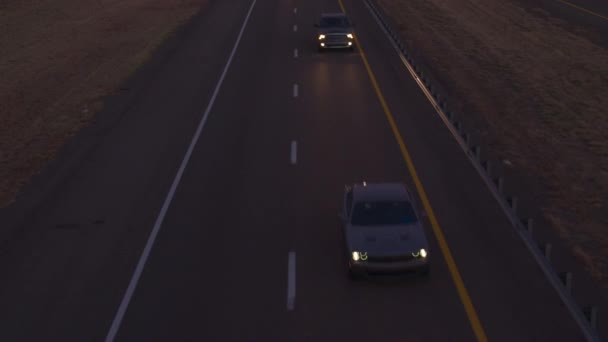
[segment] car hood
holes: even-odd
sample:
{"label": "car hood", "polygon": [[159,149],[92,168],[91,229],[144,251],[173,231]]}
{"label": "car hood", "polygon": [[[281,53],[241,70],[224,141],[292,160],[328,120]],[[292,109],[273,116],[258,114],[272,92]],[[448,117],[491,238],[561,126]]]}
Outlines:
{"label": "car hood", "polygon": [[344,34],[351,33],[351,29],[349,28],[334,27],[332,28],[320,28],[318,33],[321,34],[325,34],[340,33]]}
{"label": "car hood", "polygon": [[384,256],[406,254],[404,253],[415,252],[423,248],[428,249],[427,239],[421,225],[417,222],[416,224],[402,225],[376,226],[360,226],[346,225],[346,237],[348,246],[351,251],[355,251],[366,252],[371,255]]}

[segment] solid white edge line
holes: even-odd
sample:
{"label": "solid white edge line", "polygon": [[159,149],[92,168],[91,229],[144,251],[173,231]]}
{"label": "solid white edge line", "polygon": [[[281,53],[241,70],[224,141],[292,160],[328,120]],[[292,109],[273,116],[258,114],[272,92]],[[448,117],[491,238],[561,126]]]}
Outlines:
{"label": "solid white edge line", "polygon": [[295,307],[296,289],[296,255],[295,251],[290,251],[288,255],[288,272],[287,277],[288,275],[287,298],[287,311],[293,311]]}
{"label": "solid white edge line", "polygon": [[294,165],[296,164],[297,160],[297,143],[296,141],[292,141],[291,144],[291,152],[290,156],[291,164]]}
{"label": "solid white edge line", "polygon": [[535,249],[534,242],[529,239],[523,229],[518,229],[519,222],[511,215],[511,211],[502,200],[500,195],[494,188],[491,179],[487,176],[482,168],[473,158],[468,152],[468,147],[462,138],[451,124],[449,120],[441,108],[434,99],[414,70],[391,37],[387,30],[382,25],[379,19],[374,13],[367,2],[368,1],[364,1],[366,7],[395,50],[404,65],[414,79],[437,113],[457,142],[482,179],[516,231],[523,241],[549,282],[553,287],[562,301],[566,306],[572,317],[582,331],[587,341],[600,341],[599,335],[591,326],[584,316],[582,311],[572,296],[566,293],[561,281],[552,271],[550,263],[540,254]]}
{"label": "solid white edge line", "polygon": [[294,84],[293,87],[293,98],[298,97],[299,89],[298,84]]}
{"label": "solid white edge line", "polygon": [[242,26],[230,55],[228,59],[201,120],[186,152],[172,184],[150,234],[122,300],[106,337],[105,341],[109,342],[113,341],[120,327],[125,314],[135,290],[157,236],[184,172],[187,165],[214,103],[237,49],[250,16],[257,0],[253,0]]}

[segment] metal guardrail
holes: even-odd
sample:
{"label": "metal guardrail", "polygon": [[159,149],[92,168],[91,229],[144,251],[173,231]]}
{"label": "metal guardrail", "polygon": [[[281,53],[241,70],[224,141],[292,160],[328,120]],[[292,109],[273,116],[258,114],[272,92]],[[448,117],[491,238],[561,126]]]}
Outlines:
{"label": "metal guardrail", "polygon": [[573,283],[573,272],[557,272],[551,263],[551,256],[554,251],[551,243],[541,244],[533,238],[533,218],[521,219],[517,213],[518,205],[517,197],[504,194],[504,180],[502,176],[493,174],[490,160],[482,160],[481,147],[473,143],[469,134],[464,131],[461,123],[453,112],[449,110],[446,102],[430,79],[415,62],[409,49],[402,41],[398,32],[394,30],[391,23],[372,0],[365,0],[364,2],[381,28],[389,37],[390,42],[397,51],[402,62],[414,78],[436,111],[465,153],[470,161],[501,207],[503,211],[553,287],[588,341],[601,341],[598,331],[598,306],[592,306],[580,307],[572,295]]}

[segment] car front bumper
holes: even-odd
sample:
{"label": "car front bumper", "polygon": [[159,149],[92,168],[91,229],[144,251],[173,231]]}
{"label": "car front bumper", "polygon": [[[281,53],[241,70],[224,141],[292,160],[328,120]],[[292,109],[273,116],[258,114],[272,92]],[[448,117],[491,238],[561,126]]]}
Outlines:
{"label": "car front bumper", "polygon": [[349,263],[350,273],[357,275],[393,274],[406,273],[413,272],[426,273],[429,267],[428,258],[421,258],[406,261],[392,262],[355,262],[351,260]]}
{"label": "car front bumper", "polygon": [[353,48],[354,46],[354,40],[352,39],[345,38],[341,39],[329,38],[330,39],[319,40],[318,45],[320,49],[332,49]]}

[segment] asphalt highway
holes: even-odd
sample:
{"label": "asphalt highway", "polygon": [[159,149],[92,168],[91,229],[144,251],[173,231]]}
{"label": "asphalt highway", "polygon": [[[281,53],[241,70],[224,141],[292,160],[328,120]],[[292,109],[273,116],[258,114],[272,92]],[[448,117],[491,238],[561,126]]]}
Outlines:
{"label": "asphalt highway", "polygon": [[[214,0],[157,59],[158,65],[135,90],[138,94],[118,115],[111,105],[103,113],[117,118],[97,131],[96,144],[63,178],[31,218],[22,222],[12,240],[3,247],[0,263],[0,341],[100,341],[111,335],[120,341],[480,341],[471,318],[477,316],[484,336],[491,341],[582,341],[580,332],[467,159],[408,73],[362,1],[346,0],[343,4],[357,25],[356,34],[386,103],[392,114],[432,208],[424,218],[430,240],[431,276],[353,282],[347,278],[338,217],[344,184],[360,181],[403,181],[415,192],[415,179],[408,168],[359,51],[317,53],[313,25],[321,12],[340,11],[338,0]],[[455,280],[429,221],[431,214],[437,220],[463,282]],[[174,194],[170,190],[197,128],[211,100],[213,104]],[[138,264],[143,267],[133,292],[125,297]],[[223,79],[222,72],[243,26],[243,33]],[[163,218],[153,245],[147,243],[161,212]],[[459,284],[466,288],[466,298],[456,289]],[[151,248],[142,260],[142,252],[147,244]]]}

